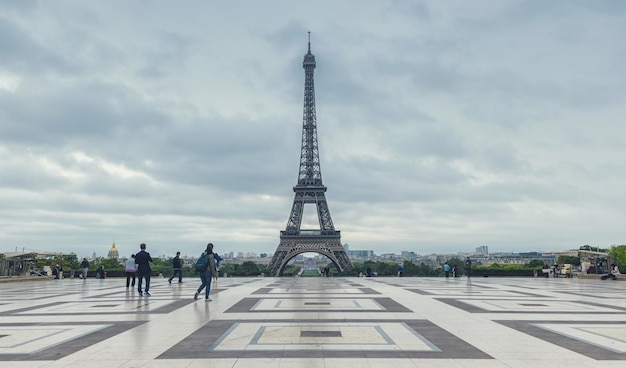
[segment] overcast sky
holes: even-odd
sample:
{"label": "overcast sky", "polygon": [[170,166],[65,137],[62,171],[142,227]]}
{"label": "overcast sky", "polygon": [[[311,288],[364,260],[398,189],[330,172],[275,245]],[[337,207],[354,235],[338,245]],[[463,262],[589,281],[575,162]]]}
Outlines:
{"label": "overcast sky", "polygon": [[[290,212],[299,169],[304,84],[303,57],[307,50],[307,32],[311,30],[311,49],[316,58],[315,85],[321,171],[332,220],[350,249],[371,249],[378,253],[399,253],[404,250],[422,254],[471,251],[484,244],[493,252],[543,251],[573,249],[586,244],[603,247],[626,243],[626,118],[625,69],[626,1],[475,1],[133,1],[0,1],[0,251],[28,250],[73,252],[80,256],[105,255],[114,241],[123,257],[135,252],[144,241],[153,255],[198,254],[210,240],[219,252],[274,252]],[[315,207],[306,207],[306,223],[315,218]]]}

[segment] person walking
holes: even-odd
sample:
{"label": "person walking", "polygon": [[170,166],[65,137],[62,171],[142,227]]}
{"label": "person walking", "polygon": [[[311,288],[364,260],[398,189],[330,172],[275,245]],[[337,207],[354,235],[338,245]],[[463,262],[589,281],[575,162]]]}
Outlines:
{"label": "person walking", "polygon": [[220,262],[222,261],[222,257],[217,254],[218,253],[213,253],[215,261],[216,271],[212,276],[216,284],[219,275],[220,267]]}
{"label": "person walking", "polygon": [[472,263],[470,257],[466,257],[465,264],[465,272],[467,277],[471,277],[471,265]]}
{"label": "person walking", "polygon": [[180,258],[180,252],[177,252],[175,257],[173,259],[173,272],[172,276],[167,281],[171,284],[172,281],[177,274],[178,276],[178,284],[182,283],[182,268]]}
{"label": "person walking", "polygon": [[[153,261],[150,255],[146,250],[146,244],[142,243],[140,246],[140,251],[135,255],[136,271],[137,276],[138,280],[138,290],[139,296],[145,295],[146,296],[152,295],[149,293],[151,272],[150,262]],[[142,280],[145,279],[145,290],[142,294]]]}
{"label": "person walking", "polygon": [[[125,265],[126,279],[126,288],[133,287],[135,286],[135,282],[136,278],[135,276],[136,272],[135,265],[136,267],[135,260],[135,256],[133,253],[130,258],[126,261]],[[132,280],[132,285],[131,282],[131,278]]]}
{"label": "person walking", "polygon": [[205,301],[209,302],[213,300],[209,298],[212,276],[216,271],[216,265],[214,256],[213,251],[213,247],[214,247],[212,243],[208,243],[206,249],[202,254],[196,264],[196,272],[198,272],[201,280],[201,284],[198,288],[194,295],[194,300],[197,300],[200,292],[205,288]]}
{"label": "person walking", "polygon": [[87,259],[85,258],[84,257],[82,262],[81,263],[82,273],[82,277],[85,281],[86,280],[88,271],[90,265]]}
{"label": "person walking", "polygon": [[446,279],[447,278],[449,278],[449,276],[451,269],[447,261],[446,261],[444,265],[444,270]]}

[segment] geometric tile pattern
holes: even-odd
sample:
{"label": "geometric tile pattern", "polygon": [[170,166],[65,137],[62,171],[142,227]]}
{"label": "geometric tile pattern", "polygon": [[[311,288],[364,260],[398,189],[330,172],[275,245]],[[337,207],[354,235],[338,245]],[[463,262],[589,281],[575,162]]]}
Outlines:
{"label": "geometric tile pattern", "polygon": [[626,360],[626,322],[580,322],[576,321],[556,322],[500,321],[503,325],[519,330],[543,340],[590,357],[599,360]]}
{"label": "geometric tile pattern", "polygon": [[150,297],[138,296],[136,290],[125,289],[125,279],[87,280],[70,279],[21,282],[0,282],[0,366],[29,368],[42,367],[193,367],[208,366],[238,368],[293,367],[499,367],[568,366],[592,367],[623,366],[626,362],[626,282],[573,279],[517,278],[354,278],[225,278],[212,284],[210,303],[192,299],[200,280],[186,278],[183,284],[169,284],[165,278],[153,278]]}
{"label": "geometric tile pattern", "polygon": [[[150,299],[146,298],[138,301],[129,300],[107,301],[63,302],[53,304],[49,304],[38,307],[29,308],[28,310],[14,312],[13,314],[19,315],[42,314],[69,314],[73,315],[80,314],[89,314],[116,313],[129,313],[142,312],[146,313],[164,311],[166,307],[172,305],[176,301],[168,300]],[[191,301],[186,301],[182,304],[186,304]]]}
{"label": "geometric tile pattern", "polygon": [[32,354],[51,347],[102,330],[111,325],[73,325],[75,326],[59,325],[31,326],[0,326],[0,354]]}
{"label": "geometric tile pattern", "polygon": [[314,299],[306,297],[300,298],[279,298],[274,297],[270,298],[244,298],[226,311],[226,313],[265,312],[290,312],[294,313],[311,312],[323,312],[325,311],[336,312],[340,311],[345,312],[411,312],[409,309],[399,304],[390,298],[318,298]]}
{"label": "geometric tile pattern", "polygon": [[484,312],[495,313],[568,313],[624,313],[624,309],[621,307],[601,305],[576,301],[542,300],[522,299],[457,299],[453,300],[449,299],[438,299],[443,302],[455,306],[464,310],[476,313]]}
{"label": "geometric tile pattern", "polygon": [[441,351],[422,336],[402,322],[340,322],[336,323],[324,322],[299,322],[241,322],[235,323],[219,338],[209,346],[208,351],[235,351],[272,350],[276,351],[289,350],[325,350],[329,351],[338,350],[342,351],[374,349],[379,350],[391,350],[395,348],[420,351]]}
{"label": "geometric tile pattern", "polygon": [[191,336],[160,356],[159,359],[240,358],[265,358],[269,357],[277,359],[295,357],[304,358],[388,358],[400,356],[407,358],[438,359],[464,358],[468,359],[492,359],[488,355],[426,321],[416,320],[401,322],[333,321],[324,322],[307,320],[269,321],[252,320],[248,321],[221,320],[209,323]]}
{"label": "geometric tile pattern", "polygon": [[571,338],[604,348],[620,354],[626,353],[626,329],[624,324],[609,324],[605,323],[601,324],[596,323],[592,324],[574,324],[552,323],[533,323],[534,326],[547,330],[565,337]]}
{"label": "geometric tile pattern", "polygon": [[48,323],[28,324],[0,324],[0,361],[36,361],[55,360],[79,351],[103,340],[114,336],[142,324],[144,322],[123,322],[104,324],[95,324],[66,322],[61,324]]}

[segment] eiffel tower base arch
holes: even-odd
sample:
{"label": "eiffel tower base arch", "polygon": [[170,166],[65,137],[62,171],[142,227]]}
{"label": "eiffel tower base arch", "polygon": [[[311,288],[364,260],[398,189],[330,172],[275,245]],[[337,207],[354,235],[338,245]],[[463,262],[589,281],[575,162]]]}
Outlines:
{"label": "eiffel tower base arch", "polygon": [[309,252],[321,254],[329,258],[340,272],[351,269],[352,265],[341,243],[339,235],[320,236],[292,235],[287,235],[281,232],[280,243],[268,267],[268,271],[270,275],[279,277],[283,275],[284,270],[290,260],[300,254]]}

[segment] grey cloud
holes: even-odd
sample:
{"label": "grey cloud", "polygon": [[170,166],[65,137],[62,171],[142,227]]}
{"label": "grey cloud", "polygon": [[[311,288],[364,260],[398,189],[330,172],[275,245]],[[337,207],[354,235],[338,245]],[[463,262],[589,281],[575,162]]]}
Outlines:
{"label": "grey cloud", "polygon": [[[539,6],[537,2],[326,2],[296,6],[288,2],[275,2],[271,12],[266,4],[249,4],[249,15],[233,6],[198,3],[193,12],[165,3],[155,4],[148,15],[141,4],[38,4],[30,10],[12,9],[0,19],[0,51],[5,61],[0,78],[16,78],[17,88],[4,88],[0,79],[0,179],[3,225],[2,244],[78,250],[82,256],[116,241],[125,253],[145,241],[154,252],[166,251],[174,244],[184,252],[209,238],[234,250],[273,252],[291,207],[300,151],[304,75],[301,62],[306,50],[306,31],[312,31],[312,49],[319,63],[315,74],[321,166],[333,219],[351,248],[384,251],[471,250],[476,244],[522,251],[541,244],[561,250],[584,238],[601,244],[618,234],[624,200],[622,155],[623,50],[615,47],[624,27],[618,22],[624,6],[612,2],[592,3],[556,1]],[[393,236],[370,239],[372,229],[388,229]]]}
{"label": "grey cloud", "polygon": [[4,17],[0,16],[0,54],[4,65],[12,70],[27,73],[39,74],[43,71],[54,71],[68,73],[76,70],[78,66],[68,61],[62,56],[36,41],[20,26]]}
{"label": "grey cloud", "polygon": [[74,87],[66,88],[59,87],[43,94],[34,93],[16,96],[8,96],[0,101],[5,109],[6,121],[1,127],[3,139],[11,139],[53,146],[69,144],[80,144],[82,138],[94,138],[102,148],[113,143],[119,135],[133,134],[137,136],[143,131],[149,133],[159,126],[165,124],[165,117],[149,107],[133,92],[121,86],[98,83],[85,83]]}

